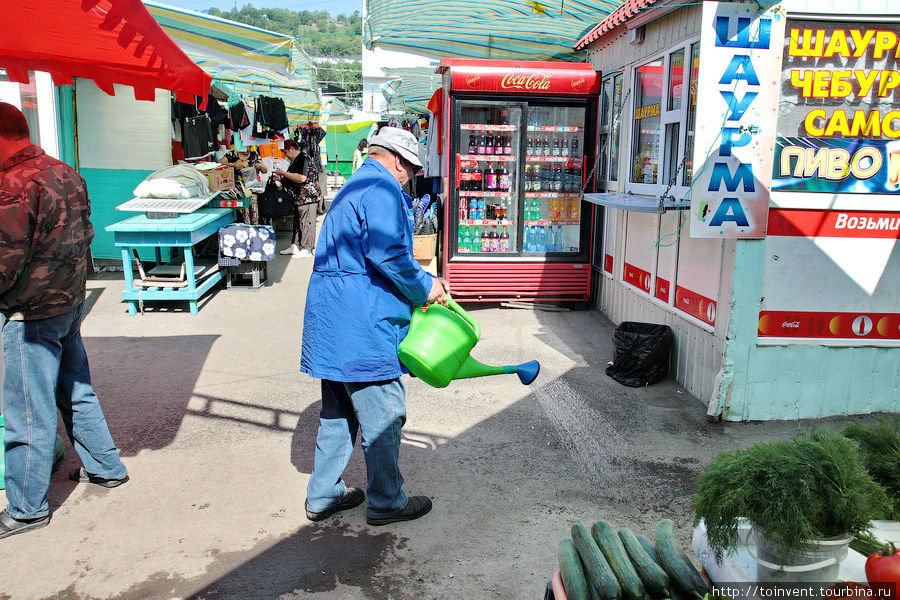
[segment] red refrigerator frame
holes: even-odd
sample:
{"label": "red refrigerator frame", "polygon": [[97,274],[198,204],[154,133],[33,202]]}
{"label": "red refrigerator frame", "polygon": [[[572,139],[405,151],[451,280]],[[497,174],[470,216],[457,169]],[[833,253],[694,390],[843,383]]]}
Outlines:
{"label": "red refrigerator frame", "polygon": [[[456,106],[459,101],[514,102],[533,102],[539,105],[553,105],[555,99],[562,106],[583,106],[585,111],[585,127],[582,153],[582,188],[590,192],[595,184],[591,168],[595,161],[601,74],[589,63],[504,60],[443,59],[436,71],[443,75],[441,117],[439,125],[442,168],[442,189],[444,193],[441,252],[441,272],[448,280],[455,299],[470,302],[531,301],[585,301],[590,299],[593,211],[582,197],[581,204],[581,230],[578,255],[572,256],[504,256],[496,255],[460,256],[451,245],[457,243],[458,190],[457,169],[461,141],[456,139]],[[523,191],[519,184],[516,199],[520,207]],[[524,157],[524,148],[519,148],[519,156]]]}

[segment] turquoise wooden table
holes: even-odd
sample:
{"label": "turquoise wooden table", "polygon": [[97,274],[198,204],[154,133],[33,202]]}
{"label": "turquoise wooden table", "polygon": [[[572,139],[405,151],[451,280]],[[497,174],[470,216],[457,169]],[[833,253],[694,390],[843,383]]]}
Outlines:
{"label": "turquoise wooden table", "polygon": [[[234,222],[234,211],[229,208],[205,208],[173,218],[163,219],[149,219],[143,213],[105,227],[106,231],[114,233],[114,245],[121,249],[125,282],[123,300],[127,301],[129,314],[137,314],[139,301],[188,301],[191,314],[198,314],[198,299],[225,276],[221,270],[215,271],[198,282],[195,276],[195,267],[191,247],[218,231],[221,227]],[[180,288],[147,288],[135,286],[132,268],[132,248],[154,248],[159,263],[162,247],[182,248],[186,268],[187,286]]]}

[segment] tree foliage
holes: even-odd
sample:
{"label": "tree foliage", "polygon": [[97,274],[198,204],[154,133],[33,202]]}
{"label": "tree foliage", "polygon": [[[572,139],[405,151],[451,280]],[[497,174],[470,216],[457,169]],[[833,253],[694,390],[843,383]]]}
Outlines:
{"label": "tree foliage", "polygon": [[209,14],[215,16],[243,23],[294,37],[298,43],[310,56],[349,57],[359,57],[361,53],[361,42],[362,20],[359,11],[346,15],[341,14],[335,17],[324,11],[295,10],[279,8],[257,8],[250,4],[245,4],[242,8],[225,11],[214,7],[209,9]]}

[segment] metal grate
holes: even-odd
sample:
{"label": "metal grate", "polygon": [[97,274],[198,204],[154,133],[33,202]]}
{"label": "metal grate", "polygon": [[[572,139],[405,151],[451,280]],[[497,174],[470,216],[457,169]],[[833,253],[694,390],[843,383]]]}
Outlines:
{"label": "metal grate", "polygon": [[191,213],[206,205],[218,192],[202,197],[183,199],[135,198],[116,207],[116,210],[136,212],[182,213]]}

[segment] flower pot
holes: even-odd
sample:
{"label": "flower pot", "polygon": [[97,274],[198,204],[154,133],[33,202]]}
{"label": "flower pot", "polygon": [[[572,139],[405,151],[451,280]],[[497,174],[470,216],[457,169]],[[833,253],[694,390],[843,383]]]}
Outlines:
{"label": "flower pot", "polygon": [[809,541],[803,551],[795,554],[782,565],[778,555],[778,545],[767,538],[761,528],[753,526],[753,536],[756,546],[749,548],[751,555],[757,564],[757,581],[762,582],[827,582],[832,583],[837,580],[840,564],[847,556],[851,537],[841,537]]}

